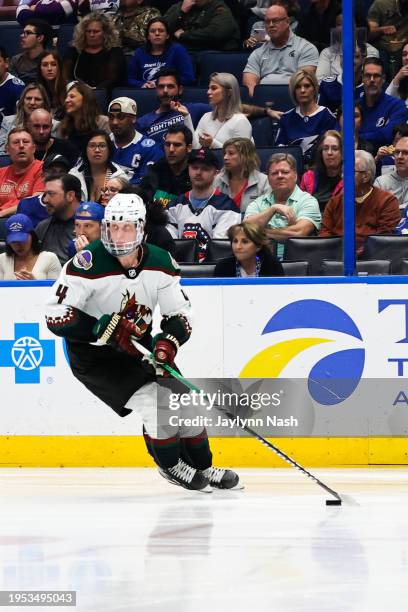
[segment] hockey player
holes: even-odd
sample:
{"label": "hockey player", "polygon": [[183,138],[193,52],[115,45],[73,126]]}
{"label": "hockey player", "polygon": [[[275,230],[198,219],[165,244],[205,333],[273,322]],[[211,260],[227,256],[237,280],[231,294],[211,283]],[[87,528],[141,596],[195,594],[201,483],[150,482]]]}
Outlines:
{"label": "hockey player", "polygon": [[[101,240],[93,242],[65,265],[47,303],[46,319],[49,329],[58,336],[65,337],[72,372],[86,387],[123,418],[135,410],[141,414],[147,448],[165,478],[188,489],[208,490],[210,485],[220,488],[239,488],[239,476],[231,471],[211,467],[212,457],[206,432],[202,427],[179,427],[170,438],[157,424],[156,373],[144,366],[141,355],[132,345],[132,337],[153,352],[156,364],[173,364],[178,348],[189,339],[191,331],[191,309],[189,301],[180,286],[178,269],[168,252],[149,244],[142,243],[146,216],[146,210],[141,198],[134,194],[117,194],[107,205],[103,222]],[[151,339],[152,315],[157,304],[162,314],[161,332]]]}

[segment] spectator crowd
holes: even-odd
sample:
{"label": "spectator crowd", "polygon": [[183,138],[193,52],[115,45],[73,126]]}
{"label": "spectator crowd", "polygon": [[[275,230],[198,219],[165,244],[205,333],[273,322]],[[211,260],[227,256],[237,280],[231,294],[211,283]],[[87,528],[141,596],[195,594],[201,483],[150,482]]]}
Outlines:
{"label": "spectator crowd", "polygon": [[[181,264],[186,261],[219,276],[264,276],[285,274],[285,248],[291,239],[343,237],[343,170],[342,63],[342,8],[340,0],[186,0],[176,2],[136,0],[101,1],[83,0],[21,0],[16,10],[16,22],[3,27],[19,29],[19,48],[0,45],[0,279],[56,278],[65,262],[99,237],[105,204],[118,192],[140,194],[147,205],[146,241],[167,248]],[[408,0],[363,0],[355,5],[354,98],[356,257],[364,261],[366,241],[370,235],[408,234]],[[222,241],[226,259],[221,265],[213,247]]]}

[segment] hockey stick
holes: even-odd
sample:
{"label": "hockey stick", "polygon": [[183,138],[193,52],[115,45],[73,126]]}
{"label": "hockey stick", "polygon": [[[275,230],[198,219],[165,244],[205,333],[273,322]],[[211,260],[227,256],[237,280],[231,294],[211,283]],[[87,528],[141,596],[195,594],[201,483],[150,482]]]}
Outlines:
{"label": "hockey stick", "polygon": [[[342,497],[335,491],[321,481],[315,476],[286,454],[251,428],[246,425],[240,425],[241,428],[254,437],[261,443],[272,451],[282,459],[301,472],[316,483],[334,498],[326,500],[326,505],[340,506],[344,502],[350,505],[360,505],[350,496],[342,494]],[[183,384],[189,389],[198,393],[203,392],[191,382],[170,366],[167,364],[157,364],[162,368]],[[135,338],[131,338],[132,344],[139,352],[148,357],[154,362],[154,357],[152,353],[138,342]],[[223,408],[217,407],[230,418],[235,419],[233,415]]]}

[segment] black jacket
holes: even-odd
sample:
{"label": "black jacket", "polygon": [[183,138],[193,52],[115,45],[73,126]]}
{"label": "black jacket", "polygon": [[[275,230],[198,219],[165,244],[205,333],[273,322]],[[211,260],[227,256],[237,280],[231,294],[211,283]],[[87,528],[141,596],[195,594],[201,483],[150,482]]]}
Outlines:
{"label": "black jacket", "polygon": [[[260,252],[261,262],[260,275],[261,277],[284,276],[284,272],[281,263],[275,256],[268,252],[263,251]],[[232,257],[225,258],[217,262],[214,272],[214,277],[236,277],[236,266],[237,260],[233,255]]]}

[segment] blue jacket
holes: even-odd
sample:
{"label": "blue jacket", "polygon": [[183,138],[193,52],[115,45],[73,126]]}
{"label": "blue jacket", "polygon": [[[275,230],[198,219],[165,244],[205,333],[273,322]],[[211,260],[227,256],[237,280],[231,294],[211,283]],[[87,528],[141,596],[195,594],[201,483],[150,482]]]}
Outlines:
{"label": "blue jacket", "polygon": [[130,86],[141,87],[148,81],[155,81],[156,73],[162,68],[174,68],[179,73],[182,85],[193,85],[195,81],[195,75],[191,59],[185,48],[178,43],[172,43],[161,56],[154,56],[147,52],[145,48],[140,48],[136,50],[130,61],[128,72],[128,82]]}
{"label": "blue jacket", "polygon": [[363,94],[359,102],[362,108],[362,125],[359,132],[360,138],[367,140],[373,143],[376,149],[383,145],[388,145],[392,143],[393,139],[392,129],[397,125],[407,123],[408,119],[408,109],[404,101],[388,94],[382,93],[376,103],[373,107],[367,107],[366,103],[365,94]]}

